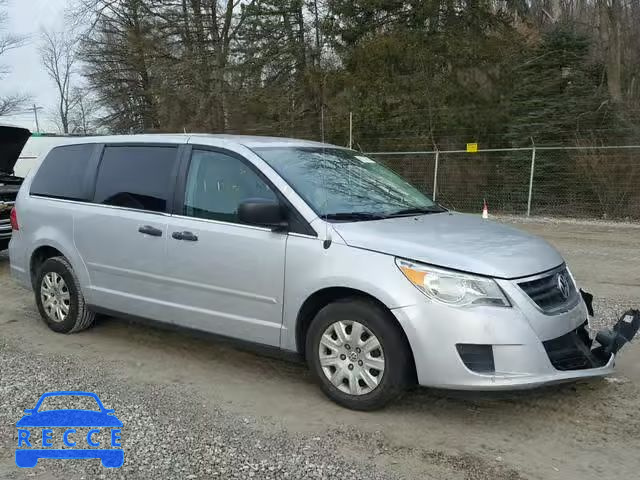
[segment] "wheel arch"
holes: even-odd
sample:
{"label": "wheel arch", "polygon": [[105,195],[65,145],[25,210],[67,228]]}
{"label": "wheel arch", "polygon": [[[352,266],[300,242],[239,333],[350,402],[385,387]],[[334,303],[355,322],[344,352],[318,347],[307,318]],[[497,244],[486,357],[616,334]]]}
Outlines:
{"label": "wheel arch", "polygon": [[32,286],[35,288],[34,284],[37,271],[37,267],[43,263],[48,259],[57,256],[62,256],[70,263],[79,281],[85,295],[84,288],[88,279],[88,273],[82,260],[76,252],[72,252],[59,243],[53,240],[48,240],[42,239],[33,249],[29,256],[29,276]]}
{"label": "wheel arch", "polygon": [[295,335],[297,352],[303,357],[305,356],[306,340],[306,336],[312,321],[320,310],[328,304],[347,299],[363,299],[371,302],[387,313],[388,317],[394,324],[402,336],[411,356],[412,374],[416,379],[416,370],[414,356],[411,346],[405,331],[400,323],[389,307],[384,303],[374,296],[364,291],[348,287],[334,286],[336,287],[327,287],[316,291],[306,298],[298,312],[296,320],[296,328]]}

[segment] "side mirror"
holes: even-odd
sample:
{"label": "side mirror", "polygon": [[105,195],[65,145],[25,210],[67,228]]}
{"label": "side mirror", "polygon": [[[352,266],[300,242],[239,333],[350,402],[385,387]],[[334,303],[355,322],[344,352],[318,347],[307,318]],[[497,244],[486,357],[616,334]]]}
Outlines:
{"label": "side mirror", "polygon": [[238,217],[241,222],[251,225],[261,226],[271,228],[275,231],[281,231],[286,229],[288,225],[285,216],[285,212],[279,202],[267,199],[258,198],[244,200],[238,207]]}

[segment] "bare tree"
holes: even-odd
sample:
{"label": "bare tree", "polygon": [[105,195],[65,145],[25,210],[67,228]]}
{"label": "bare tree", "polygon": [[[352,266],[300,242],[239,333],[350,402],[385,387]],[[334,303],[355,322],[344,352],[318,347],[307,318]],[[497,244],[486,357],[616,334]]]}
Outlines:
{"label": "bare tree", "polygon": [[78,133],[83,135],[94,134],[100,129],[101,125],[99,117],[100,111],[100,107],[90,89],[77,87],[72,90],[72,95],[75,100],[75,105],[69,117],[69,121],[71,133]]}
{"label": "bare tree", "polygon": [[[0,0],[0,57],[8,51],[21,47],[26,42],[26,37],[5,32],[7,18],[7,14],[4,9],[6,6],[6,0]],[[18,93],[10,93],[0,92],[0,116],[4,116],[12,113],[24,107],[24,105],[29,99],[29,95]],[[0,80],[9,73],[9,69],[4,65],[0,65]]]}
{"label": "bare tree", "polygon": [[10,95],[0,96],[0,117],[8,115],[13,113],[23,108],[25,104],[30,98],[28,95],[22,94],[12,94]]}
{"label": "bare tree", "polygon": [[71,86],[74,67],[76,60],[76,50],[77,38],[71,34],[63,32],[52,32],[44,31],[42,35],[41,60],[46,72],[56,85],[58,92],[58,113],[63,133],[69,133],[69,119],[70,113],[78,101],[78,98],[73,95]]}

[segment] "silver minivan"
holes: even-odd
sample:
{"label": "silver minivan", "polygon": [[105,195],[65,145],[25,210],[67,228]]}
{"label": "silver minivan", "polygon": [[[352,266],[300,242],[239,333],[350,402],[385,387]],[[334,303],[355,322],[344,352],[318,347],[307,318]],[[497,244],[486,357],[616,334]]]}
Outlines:
{"label": "silver minivan", "polygon": [[145,318],[269,346],[304,356],[323,391],[340,405],[363,410],[379,408],[411,384],[458,389],[512,389],[609,374],[614,369],[615,349],[593,344],[587,329],[588,307],[561,255],[545,241],[509,227],[464,214],[448,211],[373,159],[349,149],[309,141],[264,137],[183,134],[80,138],[54,148],[22,184],[12,216],[13,234],[10,246],[11,273],[35,293],[36,304],[46,324],[57,333],[73,333],[91,326],[97,313]]}

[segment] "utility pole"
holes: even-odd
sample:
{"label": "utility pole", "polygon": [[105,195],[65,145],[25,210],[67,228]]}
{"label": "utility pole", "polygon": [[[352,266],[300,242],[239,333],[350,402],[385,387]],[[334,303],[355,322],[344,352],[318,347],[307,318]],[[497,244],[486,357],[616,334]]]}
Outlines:
{"label": "utility pole", "polygon": [[37,115],[38,110],[42,110],[43,107],[37,107],[36,104],[34,104],[32,109],[34,114],[36,127],[36,132],[39,133],[40,131],[38,117],[38,113]]}
{"label": "utility pole", "polygon": [[324,103],[321,107],[321,140],[323,144],[325,141],[325,133],[324,126],[325,128],[324,121]]}
{"label": "utility pole", "polygon": [[353,114],[351,111],[349,114],[349,149],[352,149],[353,139]]}
{"label": "utility pole", "polygon": [[533,186],[535,166],[536,155],[536,151],[535,142],[531,136],[532,147],[532,151],[530,171],[529,188],[528,194],[527,209],[527,217],[529,217],[531,213],[532,192]]}

